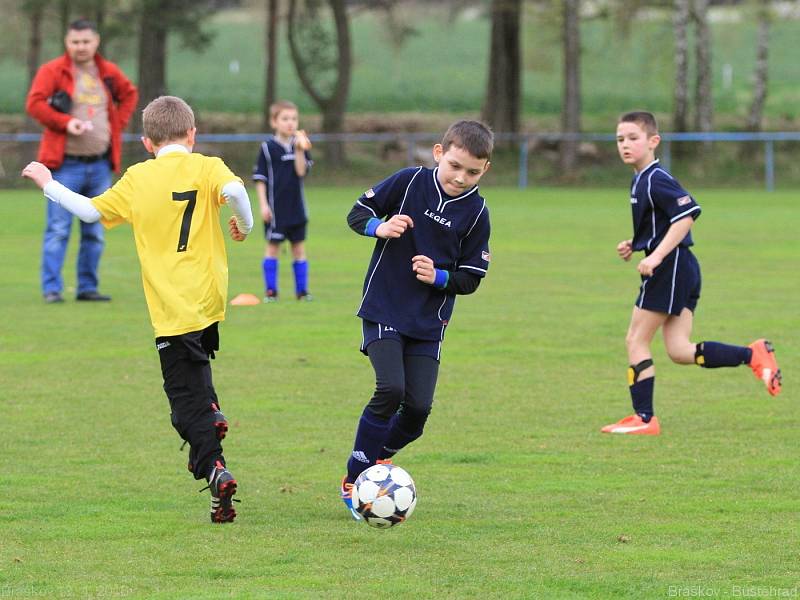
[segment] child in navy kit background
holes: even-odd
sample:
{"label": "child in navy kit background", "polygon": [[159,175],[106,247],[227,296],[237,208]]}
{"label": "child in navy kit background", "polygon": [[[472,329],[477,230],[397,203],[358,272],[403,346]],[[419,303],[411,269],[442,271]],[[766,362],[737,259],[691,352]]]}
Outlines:
{"label": "child in navy kit background", "polygon": [[295,292],[297,299],[311,300],[308,290],[308,265],[305,249],[305,242],[308,218],[305,203],[303,180],[313,162],[309,153],[311,144],[304,130],[298,130],[298,109],[292,102],[280,101],[270,105],[271,124],[275,132],[262,143],[252,177],[256,184],[267,243],[262,266],[265,284],[265,302],[275,301],[278,297],[278,259],[281,242],[289,240],[294,261]]}
{"label": "child in navy kit background", "polygon": [[363,339],[360,351],[368,356],[375,372],[376,388],[359,421],[353,448],[341,486],[341,497],[355,519],[361,519],[352,506],[352,483],[363,470],[378,462],[389,462],[394,454],[420,436],[431,409],[438,373],[442,341],[458,294],[471,294],[477,289],[489,266],[490,221],[485,201],[478,193],[478,181],[488,169],[493,145],[493,134],[484,124],[474,121],[458,121],[448,129],[441,142],[432,148],[438,167],[431,169],[420,167],[403,169],[364,193],[348,214],[348,224],[357,233],[377,239],[365,279],[362,300],[357,313],[362,320]]}
{"label": "child in navy kit background", "polygon": [[693,244],[690,229],[702,210],[692,196],[660,165],[654,153],[660,141],[655,117],[649,112],[632,112],[621,116],[617,128],[617,145],[621,160],[635,169],[630,198],[633,215],[633,238],[618,243],[617,252],[623,260],[630,261],[633,252],[644,251],[646,256],[637,265],[642,281],[631,319],[626,341],[629,362],[628,379],[634,414],[601,429],[606,433],[658,435],[661,426],[653,411],[654,371],[650,343],[660,327],[670,360],[679,364],[696,364],[704,368],[732,367],[748,364],[756,377],[764,382],[769,393],[774,396],[781,391],[781,375],[770,342],[760,339],[747,346],[734,346],[708,341],[695,344],[690,341],[694,312],[700,296],[701,278],[699,264],[690,249]]}

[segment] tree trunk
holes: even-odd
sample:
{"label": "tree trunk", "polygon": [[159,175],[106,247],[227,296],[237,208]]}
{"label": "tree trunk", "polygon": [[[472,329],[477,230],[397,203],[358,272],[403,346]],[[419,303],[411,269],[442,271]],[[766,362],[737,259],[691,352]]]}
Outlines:
{"label": "tree trunk", "polygon": [[141,109],[158,96],[166,94],[166,57],[167,25],[151,2],[144,2],[140,18],[138,61],[138,76],[139,104],[133,118],[133,131],[141,131]]}
{"label": "tree trunk", "polygon": [[277,31],[278,9],[278,0],[266,0],[266,26],[265,49],[265,91],[263,105],[263,111],[262,126],[264,131],[269,131],[271,127],[270,118],[270,106],[276,101],[276,77],[277,55]]}
{"label": "tree trunk", "polygon": [[756,62],[754,73],[754,93],[747,120],[747,128],[752,131],[760,131],[762,126],[763,110],[767,93],[770,13],[768,0],[760,0],[759,5]]}
{"label": "tree trunk", "polygon": [[[562,132],[568,134],[576,134],[580,132],[581,126],[580,57],[580,41],[579,20],[580,0],[563,0],[563,41],[564,63],[564,85],[562,119]],[[560,160],[562,172],[566,175],[570,176],[570,171],[576,167],[578,156],[578,142],[574,140],[565,140],[561,145],[561,153]]]}
{"label": "tree trunk", "polygon": [[518,132],[519,127],[521,76],[521,46],[520,42],[521,0],[492,0],[491,11],[491,31],[489,67],[485,100],[481,113],[482,119],[499,132]]}
{"label": "tree trunk", "polygon": [[[296,2],[290,2],[288,25],[288,36],[290,52],[301,85],[320,109],[322,114],[322,128],[324,133],[341,133],[344,120],[344,114],[348,98],[351,73],[351,45],[348,19],[345,0],[327,0],[333,14],[336,32],[336,79],[330,94],[326,96],[315,86],[308,63],[301,53],[296,35]],[[334,167],[342,166],[347,162],[343,141],[331,141],[325,143],[323,152],[327,161]]]}
{"label": "tree trunk", "polygon": [[711,132],[713,127],[713,105],[711,59],[711,40],[708,17],[709,0],[694,0],[693,15],[696,26],[696,65],[697,69],[695,95],[695,129],[702,132]]}
{"label": "tree trunk", "polygon": [[[44,7],[41,2],[36,2],[31,5],[29,11],[29,17],[30,31],[28,43],[27,61],[28,73],[28,86],[29,90],[38,69],[41,61],[42,34],[41,36]],[[26,129],[35,130],[37,126],[37,122],[29,115],[26,115]]]}
{"label": "tree trunk", "polygon": [[675,0],[673,22],[675,38],[675,49],[674,58],[675,72],[673,118],[673,131],[684,132],[688,130],[688,56],[689,52],[688,43],[688,27],[690,16],[690,0]]}

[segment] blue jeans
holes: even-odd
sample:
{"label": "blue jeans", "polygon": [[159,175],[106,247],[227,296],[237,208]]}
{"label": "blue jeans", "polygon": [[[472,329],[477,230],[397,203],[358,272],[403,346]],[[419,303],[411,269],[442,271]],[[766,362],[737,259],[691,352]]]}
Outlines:
{"label": "blue jeans", "polygon": [[[63,292],[63,281],[61,273],[72,226],[73,214],[54,202],[46,200],[46,228],[44,234],[41,274],[42,293]],[[91,163],[87,163],[66,159],[60,168],[53,172],[53,178],[69,189],[88,197],[94,197],[106,191],[111,186],[111,169],[108,160],[101,160]],[[77,293],[92,292],[98,289],[98,267],[104,244],[103,227],[100,222],[90,223],[80,222],[81,236],[77,264]]]}

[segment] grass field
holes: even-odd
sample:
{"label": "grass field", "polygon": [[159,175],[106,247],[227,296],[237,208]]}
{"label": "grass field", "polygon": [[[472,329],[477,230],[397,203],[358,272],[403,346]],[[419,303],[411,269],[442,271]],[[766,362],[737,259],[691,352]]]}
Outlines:
{"label": "grass field", "polygon": [[[336,493],[358,415],[371,392],[372,370],[357,350],[361,334],[354,313],[372,244],[348,231],[343,217],[361,189],[309,188],[312,302],[230,308],[221,333],[222,349],[213,365],[217,390],[232,427],[224,449],[240,485],[240,518],[231,527],[208,524],[208,493],[185,472],[186,456],[170,423],[129,227],[108,232],[101,288],[115,297],[109,305],[77,304],[44,306],[37,284],[44,201],[31,191],[0,194],[1,283],[0,374],[4,392],[0,522],[0,598],[367,598],[655,598],[695,596],[796,595],[800,584],[797,437],[799,414],[795,372],[800,354],[797,195],[789,193],[695,191],[705,211],[696,226],[696,251],[704,270],[704,289],[696,320],[696,338],[741,343],[766,335],[775,342],[787,385],[781,397],[771,399],[746,368],[710,371],[672,365],[659,343],[653,354],[658,371],[656,402],[664,433],[656,438],[602,436],[599,427],[629,412],[623,338],[638,281],[633,267],[617,260],[613,247],[630,231],[625,181],[618,191],[485,189],[493,219],[492,269],[477,295],[459,299],[444,349],[438,394],[425,436],[397,457],[418,483],[419,505],[410,522],[385,532],[351,522]],[[256,234],[242,245],[230,246],[231,292],[260,293],[261,240]],[[74,284],[74,242],[65,272],[68,284]],[[290,286],[288,258],[281,265],[284,290]]]}

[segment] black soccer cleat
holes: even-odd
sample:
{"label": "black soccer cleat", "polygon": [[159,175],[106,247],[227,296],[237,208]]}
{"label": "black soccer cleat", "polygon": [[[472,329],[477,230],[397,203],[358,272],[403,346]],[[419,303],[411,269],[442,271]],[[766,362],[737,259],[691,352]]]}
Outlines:
{"label": "black soccer cleat", "polygon": [[233,522],[236,516],[236,512],[233,506],[233,497],[237,490],[237,483],[233,476],[220,461],[217,461],[209,479],[208,487],[201,490],[210,489],[211,495],[211,506],[210,517],[212,523],[228,523]]}
{"label": "black soccer cleat", "polygon": [[216,403],[211,403],[211,409],[214,413],[214,425],[216,432],[216,436],[219,441],[225,438],[228,431],[228,422]]}

